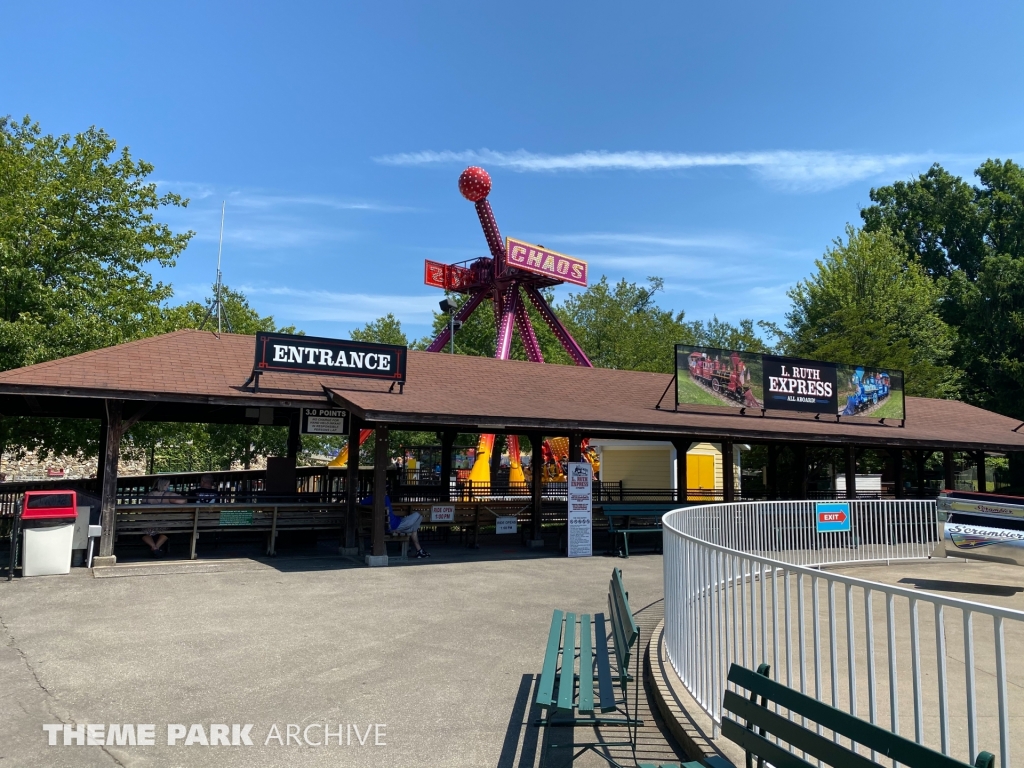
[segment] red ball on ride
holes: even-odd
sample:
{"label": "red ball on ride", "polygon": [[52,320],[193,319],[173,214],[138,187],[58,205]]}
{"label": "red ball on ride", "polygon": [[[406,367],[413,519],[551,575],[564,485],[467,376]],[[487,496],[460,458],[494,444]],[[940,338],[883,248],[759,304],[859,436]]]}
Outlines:
{"label": "red ball on ride", "polygon": [[458,184],[460,192],[465,198],[475,203],[486,198],[491,189],[491,180],[489,174],[481,167],[472,166],[464,170],[460,176]]}

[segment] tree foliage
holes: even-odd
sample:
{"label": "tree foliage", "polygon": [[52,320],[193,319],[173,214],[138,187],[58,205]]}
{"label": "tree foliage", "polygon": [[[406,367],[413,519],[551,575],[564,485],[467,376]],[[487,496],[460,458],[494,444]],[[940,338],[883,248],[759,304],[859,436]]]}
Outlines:
{"label": "tree foliage", "polygon": [[939,316],[940,290],[916,258],[905,255],[887,232],[867,232],[848,227],[846,242],[839,238],[816,263],[816,272],[788,292],[793,306],[787,317],[788,336],[785,340],[786,353],[815,359],[905,370],[907,392],[912,395],[955,396],[959,374],[949,363],[953,347],[953,332]]}
{"label": "tree foliage", "polygon": [[970,402],[1009,415],[1024,418],[1024,337],[1021,332],[1024,315],[1024,280],[1022,276],[1024,253],[1024,169],[1011,160],[988,159],[975,171],[979,184],[973,185],[936,165],[917,179],[871,190],[872,205],[861,212],[868,232],[890,232],[907,253],[916,257],[926,272],[934,278],[941,295],[940,316],[956,331],[952,363],[965,372],[961,394]]}

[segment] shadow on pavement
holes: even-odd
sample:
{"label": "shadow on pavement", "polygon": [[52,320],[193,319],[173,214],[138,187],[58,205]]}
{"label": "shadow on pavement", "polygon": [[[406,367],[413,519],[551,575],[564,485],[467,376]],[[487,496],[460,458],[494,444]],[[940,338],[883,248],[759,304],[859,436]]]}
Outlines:
{"label": "shadow on pavement", "polygon": [[1010,597],[1024,591],[1024,587],[996,584],[986,584],[966,582],[938,580],[918,577],[901,578],[898,583],[911,585],[918,589],[930,591],[963,593],[970,594],[979,594],[1004,597]]}

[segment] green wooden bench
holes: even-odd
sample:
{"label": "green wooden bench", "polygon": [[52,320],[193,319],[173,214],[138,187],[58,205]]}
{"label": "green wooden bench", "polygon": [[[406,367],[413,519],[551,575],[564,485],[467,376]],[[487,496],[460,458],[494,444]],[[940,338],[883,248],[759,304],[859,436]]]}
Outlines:
{"label": "green wooden bench", "polygon": [[[542,671],[537,684],[535,701],[547,714],[533,724],[539,727],[609,726],[626,728],[630,740],[577,743],[551,744],[552,748],[566,747],[580,750],[573,755],[573,760],[588,749],[594,751],[613,765],[619,765],[597,750],[604,747],[629,746],[635,750],[636,730],[643,722],[636,717],[638,703],[640,654],[636,647],[640,632],[632,614],[620,571],[617,567],[612,574],[608,592],[609,613],[583,614],[554,610],[548,635]],[[628,685],[634,683],[634,702],[631,710],[628,701]],[[635,667],[635,674],[628,672],[632,660]]]}
{"label": "green wooden bench", "polygon": [[[618,555],[628,558],[629,554],[628,538],[630,534],[646,534],[655,533],[661,536],[662,530],[661,518],[668,512],[686,505],[678,502],[667,503],[661,502],[633,504],[603,504],[603,512],[608,521],[608,531],[610,535],[612,548],[614,549],[617,535],[622,534],[624,549],[618,551]],[[647,524],[640,526],[634,525],[634,520],[646,520]],[[616,519],[622,519],[621,525],[616,525]]]}
{"label": "green wooden bench", "polygon": [[[748,698],[732,690],[726,690],[722,709],[736,717],[722,716],[722,734],[747,751],[746,765],[750,768],[754,756],[760,768],[767,762],[778,768],[811,768],[815,764],[804,758],[815,758],[825,765],[844,768],[877,768],[878,763],[839,743],[838,735],[845,737],[854,743],[904,765],[916,768],[971,768],[969,765],[837,709],[770,679],[768,664],[762,664],[755,672],[732,663],[727,681],[750,692]],[[995,758],[991,753],[982,751],[976,758],[973,768],[994,768]],[[769,705],[788,710],[791,715],[799,715],[812,729],[773,710]],[[774,736],[778,742],[784,742],[803,753],[803,757],[770,740],[767,736]],[[818,726],[831,731],[838,738],[818,734]]]}

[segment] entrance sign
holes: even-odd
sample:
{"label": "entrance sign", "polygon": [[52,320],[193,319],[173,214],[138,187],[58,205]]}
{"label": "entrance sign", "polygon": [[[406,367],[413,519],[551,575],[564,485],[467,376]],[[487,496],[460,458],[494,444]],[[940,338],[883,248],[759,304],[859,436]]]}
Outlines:
{"label": "entrance sign", "polygon": [[348,413],[346,409],[330,408],[316,408],[304,407],[301,412],[300,433],[312,435],[324,434],[335,435],[348,435]]}
{"label": "entrance sign", "polygon": [[431,507],[430,522],[454,522],[455,516],[455,505],[434,505]]}
{"label": "entrance sign", "polygon": [[407,347],[288,334],[260,332],[256,334],[256,346],[253,374],[276,372],[302,373],[346,376],[379,379],[404,384],[406,376]]}
{"label": "entrance sign", "polygon": [[570,462],[567,467],[568,473],[568,557],[592,557],[592,467],[589,462]]}
{"label": "entrance sign", "polygon": [[722,349],[676,344],[676,405],[684,404],[828,414],[838,416],[870,416],[904,420],[904,372],[893,369],[880,369]]}
{"label": "entrance sign", "polygon": [[851,531],[851,523],[850,506],[848,502],[817,502],[816,507],[816,533],[845,532]]}
{"label": "entrance sign", "polygon": [[536,245],[506,237],[505,247],[507,264],[513,267],[585,287],[587,283],[588,266],[586,262],[578,258],[555,252]]}
{"label": "entrance sign", "polygon": [[517,533],[517,527],[518,517],[514,516],[500,516],[496,517],[496,534],[513,534]]}

